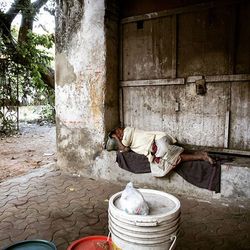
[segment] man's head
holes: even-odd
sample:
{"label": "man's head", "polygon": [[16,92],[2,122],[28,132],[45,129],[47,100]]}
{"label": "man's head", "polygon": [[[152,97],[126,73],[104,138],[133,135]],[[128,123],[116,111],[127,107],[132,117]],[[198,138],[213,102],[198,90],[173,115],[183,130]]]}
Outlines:
{"label": "man's head", "polygon": [[112,137],[113,134],[115,134],[121,142],[121,139],[122,141],[124,128],[119,127],[117,128],[116,128],[110,132],[109,136]]}

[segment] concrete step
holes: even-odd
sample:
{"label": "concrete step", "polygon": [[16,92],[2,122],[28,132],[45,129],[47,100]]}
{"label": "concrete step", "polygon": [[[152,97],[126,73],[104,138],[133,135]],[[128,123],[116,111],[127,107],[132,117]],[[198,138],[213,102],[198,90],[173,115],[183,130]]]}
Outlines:
{"label": "concrete step", "polygon": [[243,200],[249,200],[250,198],[250,158],[248,157],[237,157],[231,162],[225,163],[222,165],[221,186],[221,197],[226,199],[242,201]]}
{"label": "concrete step", "polygon": [[215,199],[226,203],[234,202],[242,203],[249,202],[250,198],[250,158],[239,157],[235,158],[233,162],[224,163],[222,166],[221,181],[221,193],[217,193],[204,189],[199,188],[189,183],[176,173],[172,172],[168,176],[161,178],[152,177],[151,173],[145,174],[137,174],[131,173],[120,168],[116,162],[116,152],[111,152],[103,151],[101,155],[97,159],[95,165],[90,169],[84,169],[79,173],[84,176],[90,176],[97,179],[100,178],[116,183],[124,183],[124,185],[131,180],[137,187],[146,188],[152,188],[187,196],[207,200]]}

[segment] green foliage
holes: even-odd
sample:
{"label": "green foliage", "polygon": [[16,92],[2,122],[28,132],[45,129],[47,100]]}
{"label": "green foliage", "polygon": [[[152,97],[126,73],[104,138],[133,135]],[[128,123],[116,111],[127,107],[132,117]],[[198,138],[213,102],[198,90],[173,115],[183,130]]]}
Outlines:
{"label": "green foliage", "polygon": [[17,49],[19,53],[24,59],[27,63],[27,69],[29,70],[34,84],[37,88],[42,89],[46,88],[41,78],[41,72],[46,73],[47,69],[50,65],[54,58],[53,57],[49,52],[48,50],[52,48],[54,44],[54,36],[50,34],[51,35],[39,35],[29,31],[28,33],[26,42],[20,43],[18,44]]}
{"label": "green foliage", "polygon": [[[31,31],[28,31],[27,38],[25,42],[19,43],[16,44],[16,49],[19,55],[25,63],[24,64],[25,71],[29,71],[32,81],[34,87],[40,89],[46,89],[47,85],[42,81],[41,74],[42,73],[46,74],[47,71],[53,61],[54,61],[54,57],[49,50],[53,48],[54,44],[54,35],[52,34],[42,35],[36,34]],[[9,59],[14,63],[14,58],[16,54],[9,51],[4,42],[2,37],[0,35],[0,57],[4,58]],[[17,30],[15,27],[12,31],[12,35],[14,40],[18,35]],[[12,66],[16,69],[17,64]]]}
{"label": "green foliage", "polygon": [[12,26],[11,32],[13,39],[17,40],[18,36],[18,27],[14,26],[13,28]]}
{"label": "green foliage", "polygon": [[51,123],[55,123],[55,110],[54,106],[52,106],[48,104],[43,107],[41,112],[40,115],[42,121],[46,121]]}
{"label": "green foliage", "polygon": [[[42,81],[41,74],[42,72],[46,73],[47,68],[49,67],[54,58],[49,50],[54,46],[53,35],[41,35],[35,34],[30,31],[26,42],[17,44],[17,49],[18,51],[25,61],[24,65],[15,63],[12,57],[16,55],[9,54],[7,49],[0,36],[0,87],[1,92],[0,97],[9,101],[8,105],[15,106],[20,103],[26,105],[45,105],[41,114],[41,119],[51,122],[55,122],[54,94],[54,90],[49,87]],[[16,121],[11,117],[9,117],[0,109],[0,133],[10,134],[16,127]],[[18,35],[17,30],[13,28],[12,34],[15,39]],[[5,104],[0,103],[0,107],[4,107]]]}
{"label": "green foliage", "polygon": [[3,36],[1,35],[1,31],[0,34],[0,58],[3,57],[7,57],[7,55],[6,50],[7,50],[3,40]]}
{"label": "green foliage", "polygon": [[12,117],[7,117],[5,116],[3,111],[0,111],[0,136],[1,134],[10,135],[16,132],[16,128],[17,129],[15,120],[12,119]]}
{"label": "green foliage", "polygon": [[[11,112],[4,113],[5,108],[16,106],[20,104],[27,105],[46,105],[41,115],[41,117],[47,120],[53,120],[54,112],[54,90],[46,83],[42,81],[44,75],[48,76],[47,71],[50,67],[54,59],[54,54],[51,52],[54,45],[54,35],[49,33],[41,35],[34,33],[30,30],[26,33],[26,28],[31,27],[30,24],[39,19],[39,12],[41,8],[37,10],[33,8],[32,1],[18,1],[16,14],[20,13],[27,22],[20,29],[12,24],[12,28],[6,32],[5,28],[9,26],[4,23],[7,12],[11,5],[14,1],[5,0],[0,2],[0,19],[3,21],[0,26],[0,99],[4,100],[2,105],[0,102],[0,126],[3,125],[7,129],[13,127],[12,124],[13,119],[9,119],[7,115]],[[53,14],[55,1],[53,0],[49,0],[43,7],[41,7]],[[7,99],[8,104],[5,103]]]}

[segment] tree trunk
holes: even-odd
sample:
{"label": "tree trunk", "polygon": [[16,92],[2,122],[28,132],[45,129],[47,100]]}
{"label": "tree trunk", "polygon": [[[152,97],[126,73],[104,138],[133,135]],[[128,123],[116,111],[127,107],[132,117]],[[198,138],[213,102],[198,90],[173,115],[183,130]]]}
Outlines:
{"label": "tree trunk", "polygon": [[[31,3],[31,0],[15,0],[10,9],[6,13],[0,12],[0,20],[1,18],[0,27],[0,35],[2,35],[2,39],[7,49],[7,53],[12,56],[11,57],[14,62],[27,66],[29,62],[17,51],[16,47],[17,43],[14,40],[11,34],[11,23],[15,18],[17,14],[21,12],[22,18],[21,24],[18,36],[18,43],[23,43],[27,41],[27,35],[29,30],[32,30],[33,26],[33,22],[36,14],[40,9],[48,0],[38,0],[35,2]],[[43,82],[49,87],[54,89],[55,84],[54,81],[54,69],[48,68],[46,72],[40,72]]]}

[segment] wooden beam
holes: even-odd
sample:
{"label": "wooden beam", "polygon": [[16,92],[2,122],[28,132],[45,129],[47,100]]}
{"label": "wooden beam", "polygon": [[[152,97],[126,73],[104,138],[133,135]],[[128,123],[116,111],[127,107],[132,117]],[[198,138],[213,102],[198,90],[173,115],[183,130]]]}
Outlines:
{"label": "wooden beam", "polygon": [[242,2],[244,0],[229,0],[221,2],[217,1],[216,1],[205,3],[196,4],[191,6],[183,7],[174,9],[166,10],[158,12],[154,12],[146,14],[135,16],[125,18],[121,19],[121,22],[122,24],[134,22],[141,20],[146,20],[158,18],[167,16],[172,15],[180,14],[185,13],[198,11],[205,10],[210,8],[214,8],[218,6],[224,6]]}
{"label": "wooden beam", "polygon": [[171,85],[180,85],[185,84],[185,79],[183,78],[177,78],[173,79],[163,79],[147,80],[143,80],[125,81],[120,81],[120,86],[123,87],[132,87],[149,86],[154,86]]}
{"label": "wooden beam", "polygon": [[[246,81],[250,81],[250,74],[234,74],[230,75],[218,75],[208,76],[204,76],[205,81],[208,82],[235,82]],[[194,83],[198,80],[202,79],[204,77],[202,76],[188,76],[186,82],[189,83]]]}
{"label": "wooden beam", "polygon": [[206,151],[210,153],[215,153],[232,154],[237,155],[250,156],[250,151],[239,150],[231,149],[219,148],[213,147],[201,146],[191,145],[183,144],[179,146],[181,146],[188,150],[201,150]]}
{"label": "wooden beam", "polygon": [[229,82],[246,81],[250,81],[250,74],[235,74],[231,75],[221,75],[209,76],[205,76],[206,83],[207,82],[225,82],[229,81]]}
{"label": "wooden beam", "polygon": [[[127,87],[146,86],[154,86],[175,85],[180,85],[185,84],[185,79],[183,78],[176,78],[174,79],[162,79],[142,80],[121,81],[120,82],[120,86],[123,87]],[[187,77],[186,83],[194,83],[198,80],[200,80],[204,78],[206,83],[213,82],[235,82],[246,81],[250,81],[250,74],[240,74],[236,75],[224,75],[204,76],[206,77],[200,76],[191,76]]]}
{"label": "wooden beam", "polygon": [[189,83],[194,83],[199,80],[203,79],[203,76],[191,76],[187,77],[187,78],[186,82]]}

